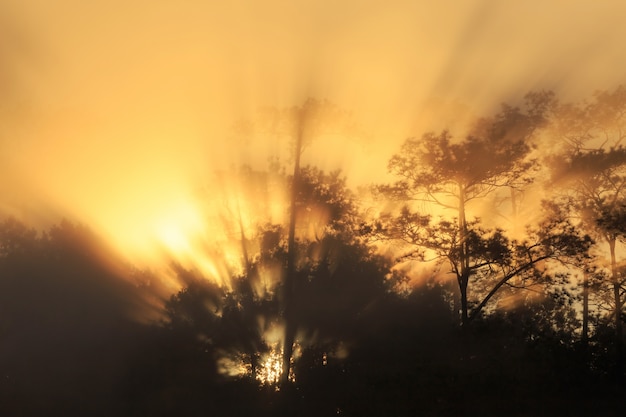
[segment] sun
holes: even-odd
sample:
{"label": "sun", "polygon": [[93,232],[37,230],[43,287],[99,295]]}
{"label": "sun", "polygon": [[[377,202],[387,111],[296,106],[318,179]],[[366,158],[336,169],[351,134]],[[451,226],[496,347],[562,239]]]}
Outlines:
{"label": "sun", "polygon": [[162,207],[158,212],[154,213],[150,222],[154,237],[159,244],[164,246],[168,251],[177,256],[189,256],[194,250],[194,240],[197,240],[205,226],[200,212],[198,206],[188,199],[180,198],[170,202],[167,206]]}
{"label": "sun", "polygon": [[176,254],[188,253],[190,250],[190,243],[187,234],[180,225],[172,222],[162,222],[156,229],[156,235],[159,242],[166,246],[168,250]]}

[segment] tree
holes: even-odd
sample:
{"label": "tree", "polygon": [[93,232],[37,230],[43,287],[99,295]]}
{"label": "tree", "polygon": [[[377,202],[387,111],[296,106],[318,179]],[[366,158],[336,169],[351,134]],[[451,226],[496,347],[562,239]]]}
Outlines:
{"label": "tree", "polygon": [[[167,327],[173,334],[181,334],[198,351],[206,351],[205,358],[220,362],[225,355],[245,365],[246,375],[261,380],[266,372],[266,359],[274,360],[271,381],[284,384],[284,367],[278,379],[275,370],[276,353],[281,354],[275,330],[280,329],[283,335],[289,319],[295,323],[291,329],[292,345],[302,349],[313,345],[330,355],[342,344],[355,340],[359,327],[366,326],[362,319],[364,313],[393,288],[395,280],[388,277],[390,265],[361,235],[359,216],[354,196],[346,186],[346,180],[339,171],[326,173],[312,166],[300,167],[298,185],[293,185],[295,226],[290,231],[285,224],[264,224],[247,233],[242,251],[246,266],[238,272],[235,268],[228,287],[221,288],[190,272],[179,269],[179,279],[187,285],[167,303]],[[274,174],[284,176],[278,183],[293,184],[293,177],[278,169]],[[289,355],[291,369],[294,362],[292,351]],[[263,176],[257,174],[253,177],[262,182]],[[288,272],[292,275],[289,281],[283,279]],[[284,288],[288,283],[291,287],[287,293]],[[286,318],[284,307],[289,307]],[[281,362],[286,358],[282,351]]]}
{"label": "tree", "polygon": [[390,283],[384,280],[389,267],[383,258],[374,254],[373,249],[360,239],[359,220],[354,198],[346,187],[345,179],[337,172],[326,174],[316,168],[306,167],[299,170],[298,178],[292,177],[292,198],[290,226],[286,242],[287,257],[285,275],[291,277],[282,282],[283,305],[287,308],[285,315],[285,326],[292,326],[286,329],[283,356],[283,374],[280,382],[285,383],[292,360],[292,351],[287,349],[294,344],[296,332],[325,334],[336,343],[342,332],[335,329],[349,330],[350,326],[341,324],[351,321],[370,302],[384,292]]}
{"label": "tree", "polygon": [[[468,220],[468,209],[472,202],[486,198],[505,186],[515,190],[532,181],[530,175],[535,164],[531,156],[533,135],[545,122],[545,114],[553,102],[553,94],[543,92],[527,94],[525,110],[505,105],[500,113],[493,118],[480,120],[465,138],[455,141],[447,130],[439,134],[427,133],[421,139],[411,138],[405,141],[399,153],[393,156],[389,163],[389,171],[401,179],[395,183],[378,187],[384,196],[404,204],[399,213],[384,215],[378,229],[385,237],[406,242],[410,248],[400,259],[415,258],[424,259],[425,251],[435,254],[437,259],[446,261],[458,284],[460,299],[461,322],[465,324],[480,313],[486,304],[503,285],[510,285],[513,278],[531,275],[538,272],[538,267],[544,260],[575,254],[576,250],[585,251],[586,240],[577,236],[575,230],[562,218],[549,219],[544,227],[533,232],[524,241],[510,240],[502,229],[485,227],[479,219]],[[491,284],[471,310],[468,289],[471,281]],[[442,210],[439,220],[434,223],[431,215],[425,215],[414,211],[416,203],[425,206],[435,206]]]}
{"label": "tree", "polygon": [[[49,413],[63,415],[104,413],[118,415],[122,399],[116,396],[120,376],[125,374],[126,359],[139,341],[143,326],[137,323],[137,319],[147,317],[149,306],[142,290],[131,283],[130,276],[131,268],[95,234],[86,227],[63,221],[44,231],[38,231],[13,218],[0,220],[0,366],[5,376],[0,384],[0,415],[37,415]],[[83,393],[79,398],[73,398],[76,391]]]}
{"label": "tree", "polygon": [[614,320],[616,331],[621,334],[622,287],[623,283],[617,271],[616,244],[626,233],[625,223],[626,189],[626,149],[619,148],[606,151],[602,149],[571,155],[565,162],[567,171],[572,174],[567,181],[572,181],[569,185],[575,196],[571,207],[578,210],[585,226],[608,245],[610,261],[610,274],[614,295]]}
{"label": "tree", "polygon": [[[562,163],[554,165],[556,180],[570,195],[565,197],[570,202],[569,207],[579,215],[581,225],[598,240],[606,243],[608,251],[608,275],[612,291],[612,315],[616,338],[618,370],[623,370],[623,339],[622,318],[624,287],[624,280],[619,271],[616,251],[617,245],[626,235],[626,159],[626,149],[615,148],[607,151],[601,149],[582,151],[561,159]],[[588,313],[588,272],[583,282],[584,302],[584,313]],[[589,317],[583,317],[585,323]],[[583,337],[587,336],[584,328]],[[602,253],[597,254],[602,259]],[[588,265],[587,269],[594,268]]]}
{"label": "tree", "polygon": [[283,277],[281,301],[285,324],[285,330],[283,346],[283,374],[281,378],[283,384],[287,383],[291,364],[295,337],[298,325],[293,318],[294,280],[296,273],[296,238],[295,234],[298,220],[297,214],[297,194],[301,179],[300,165],[304,150],[318,137],[324,135],[341,134],[350,136],[358,131],[351,119],[350,115],[328,101],[309,98],[300,106],[295,106],[284,109],[266,108],[261,111],[260,118],[255,122],[241,122],[237,125],[239,132],[247,136],[256,132],[275,137],[285,136],[289,139],[290,156],[293,161],[293,169],[291,178],[290,203],[287,244],[287,257],[286,272]]}
{"label": "tree", "polygon": [[[552,169],[551,185],[559,187],[560,192],[554,193],[562,201],[566,201],[571,210],[571,214],[579,219],[579,224],[599,241],[605,242],[608,250],[606,254],[598,253],[597,259],[608,258],[608,267],[604,268],[600,265],[588,265],[587,269],[607,269],[612,292],[612,317],[616,337],[618,374],[622,376],[624,365],[622,312],[624,304],[624,281],[618,270],[617,245],[626,233],[626,149],[622,146],[626,135],[626,90],[622,85],[611,91],[598,91],[590,103],[569,103],[558,106],[551,132],[558,140],[556,156],[548,160]],[[583,338],[587,339],[589,273],[585,270],[583,284]]]}

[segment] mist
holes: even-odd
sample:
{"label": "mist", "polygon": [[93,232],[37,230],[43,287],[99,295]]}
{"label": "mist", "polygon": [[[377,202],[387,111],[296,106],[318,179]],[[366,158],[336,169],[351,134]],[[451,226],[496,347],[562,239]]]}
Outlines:
{"label": "mist", "polygon": [[[266,110],[294,109],[313,98],[341,112],[345,125],[307,144],[301,165],[318,167],[325,172],[341,169],[350,189],[391,180],[386,164],[407,138],[445,129],[462,138],[476,118],[496,114],[503,102],[518,106],[529,91],[551,90],[563,102],[586,100],[597,90],[610,90],[624,83],[626,27],[623,23],[626,7],[620,0],[595,1],[507,2],[487,0],[425,2],[358,0],[336,2],[308,0],[229,1],[101,0],[4,0],[0,6],[0,177],[0,215],[35,228],[40,237],[63,220],[87,226],[98,248],[86,254],[86,273],[103,280],[75,283],[65,276],[48,282],[46,271],[36,267],[32,275],[48,284],[54,299],[30,293],[24,300],[38,300],[35,317],[9,326],[35,329],[9,337],[1,352],[6,357],[19,353],[21,345],[29,345],[40,362],[52,363],[61,351],[65,360],[48,374],[33,363],[20,383],[29,388],[28,375],[40,376],[46,387],[54,384],[54,375],[64,374],[64,363],[76,364],[62,342],[44,354],[31,346],[44,344],[49,334],[38,332],[37,317],[70,304],[72,310],[49,328],[76,344],[85,362],[93,362],[101,345],[112,351],[107,358],[115,367],[95,366],[107,378],[104,389],[126,380],[126,361],[133,362],[158,337],[139,325],[162,319],[167,298],[189,282],[161,282],[156,274],[144,282],[132,274],[135,266],[145,272],[176,267],[215,277],[216,282],[232,289],[233,266],[227,257],[240,250],[239,235],[252,239],[261,217],[285,224],[288,200],[284,177],[276,194],[256,191],[232,174],[245,165],[258,175],[274,160],[289,168],[293,162],[291,137],[266,134],[243,136],[237,130],[243,124],[260,120]],[[385,333],[384,325],[417,309],[405,297],[399,307],[380,301],[359,304],[358,315],[372,320],[372,328],[399,342],[414,343],[412,338]],[[445,305],[435,305],[437,287],[424,287],[425,294],[412,295],[436,310],[435,323],[446,322]],[[543,191],[537,188],[520,217],[535,220]],[[112,330],[131,346],[115,348],[92,322]],[[383,343],[365,331],[360,349],[382,350]],[[494,218],[487,203],[469,209]],[[82,371],[77,368],[67,374],[76,389]],[[30,291],[26,284],[7,283],[10,291]],[[410,323],[398,329],[429,328],[430,323]],[[20,312],[19,300],[8,300],[8,308]],[[115,268],[95,255],[115,257]],[[330,334],[339,334],[345,328],[332,324]],[[442,345],[456,336],[438,334]],[[19,364],[8,368],[12,376],[19,372]],[[70,401],[71,393],[52,394]],[[88,314],[77,319],[85,305],[89,305]],[[419,281],[427,282],[431,275],[425,272]],[[143,382],[150,380],[149,373],[138,378]],[[16,390],[27,399],[28,389]],[[383,311],[379,318],[367,312]],[[160,356],[144,359],[158,363]],[[104,405],[108,399],[94,394]]]}
{"label": "mist", "polygon": [[159,218],[177,215],[165,213],[174,201],[187,201],[197,184],[215,169],[245,163],[262,164],[277,151],[273,145],[251,157],[244,144],[227,140],[235,120],[252,117],[260,106],[287,107],[300,104],[308,97],[325,99],[350,112],[371,138],[366,141],[335,139],[335,154],[330,156],[323,146],[306,154],[311,163],[330,168],[343,168],[353,184],[372,182],[385,175],[388,157],[406,137],[432,129],[451,128],[465,117],[488,114],[503,101],[517,102],[529,90],[552,89],[564,99],[582,97],[597,89],[611,88],[621,82],[625,58],[620,47],[626,31],[618,21],[622,4],[610,1],[599,4],[584,1],[510,4],[489,1],[443,2],[435,6],[406,1],[383,5],[373,1],[333,3],[308,1],[230,2],[227,6],[192,0],[181,6],[165,1],[86,2],[65,0],[53,3],[33,0],[27,3],[4,1],[1,12],[4,20],[1,53],[3,94],[2,105],[3,209],[36,224],[54,222],[63,216],[88,222],[128,251],[147,245]]}

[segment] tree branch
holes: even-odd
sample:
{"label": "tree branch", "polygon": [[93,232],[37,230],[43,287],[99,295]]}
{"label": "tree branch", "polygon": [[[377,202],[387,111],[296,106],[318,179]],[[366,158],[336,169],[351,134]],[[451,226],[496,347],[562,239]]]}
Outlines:
{"label": "tree branch", "polygon": [[481,302],[473,311],[470,315],[469,318],[470,321],[474,319],[481,311],[488,302],[495,294],[499,289],[511,279],[519,274],[532,267],[537,263],[543,260],[551,258],[551,255],[543,255],[516,269],[512,271],[508,274],[503,277],[492,289],[485,297]]}

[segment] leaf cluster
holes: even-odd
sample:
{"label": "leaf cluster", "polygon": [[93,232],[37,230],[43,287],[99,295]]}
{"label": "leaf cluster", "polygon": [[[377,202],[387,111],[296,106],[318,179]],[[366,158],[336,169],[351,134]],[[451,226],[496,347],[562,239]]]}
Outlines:
{"label": "leaf cluster", "polygon": [[531,182],[532,178],[528,174],[536,165],[536,160],[530,157],[534,148],[532,138],[537,129],[545,123],[545,115],[553,98],[551,93],[533,93],[527,96],[527,108],[523,111],[516,107],[503,105],[500,113],[493,117],[479,120],[471,131],[461,139],[455,139],[449,131],[445,130],[437,134],[432,132],[424,134],[421,138],[410,138],[405,141],[397,154],[393,155],[388,164],[388,170],[400,180],[390,185],[379,186],[379,191],[389,198],[402,201],[421,199],[447,206],[446,202],[439,199],[441,194],[457,197],[460,187],[466,195],[467,200],[486,195],[498,187],[506,186],[517,187]]}

